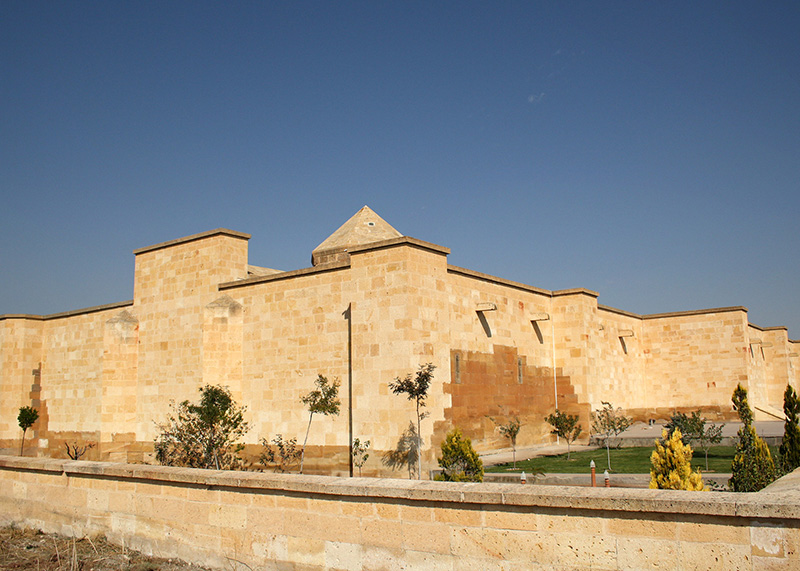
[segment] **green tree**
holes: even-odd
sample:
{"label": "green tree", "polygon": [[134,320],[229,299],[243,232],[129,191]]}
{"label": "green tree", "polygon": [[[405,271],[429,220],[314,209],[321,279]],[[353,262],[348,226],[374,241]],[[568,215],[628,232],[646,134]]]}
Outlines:
{"label": "green tree", "polygon": [[334,378],[333,382],[329,382],[327,378],[320,374],[315,381],[316,388],[301,398],[301,402],[307,406],[309,411],[309,420],[301,454],[300,473],[303,473],[305,451],[312,421],[314,414],[321,414],[325,416],[334,415],[338,415],[340,411],[340,401],[338,398],[338,393],[340,381]]}
{"label": "green tree", "polygon": [[651,455],[650,488],[697,491],[707,491],[700,473],[692,471],[691,462],[693,452],[691,446],[682,442],[682,432],[676,428],[671,432],[665,428],[662,432],[662,439],[655,442],[656,446]]}
{"label": "green tree", "polygon": [[580,418],[576,415],[569,415],[556,409],[555,413],[547,416],[545,420],[554,427],[550,433],[566,440],[568,448],[568,460],[570,459],[571,449],[571,443],[575,441],[582,433],[582,428],[578,423]]}
{"label": "green tree", "polygon": [[742,424],[738,432],[738,442],[731,468],[732,476],[728,482],[733,492],[750,492],[760,490],[776,479],[777,471],[769,449],[765,442],[759,437],[753,425],[754,418],[747,399],[747,391],[741,385],[737,385],[732,398],[733,405],[738,414]]}
{"label": "green tree", "polygon": [[785,415],[784,434],[779,450],[779,454],[781,469],[785,472],[790,472],[800,466],[800,427],[798,424],[800,417],[800,401],[796,392],[792,386],[787,384],[784,396],[784,403],[783,407]]}
{"label": "green tree", "polygon": [[395,378],[395,382],[389,383],[389,388],[395,394],[405,394],[408,400],[415,400],[416,410],[416,417],[417,423],[416,430],[417,440],[416,445],[417,477],[421,480],[421,462],[422,448],[421,421],[429,415],[420,409],[426,406],[426,400],[429,388],[433,378],[433,372],[435,367],[432,363],[428,363],[421,366],[415,375],[408,374],[404,379]]}
{"label": "green tree", "polygon": [[362,468],[365,464],[369,457],[369,453],[367,452],[371,444],[369,440],[362,441],[358,438],[355,438],[352,444],[351,453],[353,460],[353,465],[357,467],[359,471],[359,477],[361,477]]}
{"label": "green tree", "polygon": [[18,418],[18,423],[23,432],[20,450],[20,454],[22,457],[24,450],[24,441],[27,430],[32,427],[38,419],[39,415],[38,410],[29,406],[24,406],[19,409]]}
{"label": "green tree", "polygon": [[447,481],[467,481],[482,482],[484,471],[482,462],[472,446],[470,438],[464,437],[459,428],[455,428],[446,435],[446,439],[441,445],[442,458],[438,459],[439,466],[443,469],[443,473],[435,479]]}
{"label": "green tree", "polygon": [[681,412],[676,412],[665,426],[668,431],[668,435],[671,436],[672,432],[677,429],[681,432],[683,443],[689,445],[696,441],[698,442],[705,455],[706,470],[708,470],[708,453],[711,446],[720,443],[722,439],[722,430],[725,424],[717,425],[713,423],[707,425],[707,420],[701,416],[701,411],[697,410],[688,415]]}
{"label": "green tree", "polygon": [[514,418],[510,419],[504,424],[498,423],[495,419],[491,418],[492,421],[495,422],[497,429],[501,434],[503,436],[509,440],[512,446],[513,469],[516,469],[516,444],[518,435],[522,425],[520,419],[515,416]]}
{"label": "green tree", "polygon": [[592,432],[598,440],[603,441],[607,451],[607,461],[608,469],[611,470],[610,457],[610,442],[612,437],[616,437],[632,425],[632,419],[625,416],[620,408],[615,409],[609,402],[601,401],[603,408],[599,409],[592,413]]}
{"label": "green tree", "polygon": [[165,465],[228,470],[242,468],[242,461],[238,454],[245,447],[237,441],[249,430],[249,424],[243,419],[246,408],[236,403],[227,387],[207,385],[198,389],[201,395],[199,404],[194,404],[186,400],[179,404],[171,403],[172,413],[165,424],[157,424],[160,432],[155,441],[156,458],[161,464]]}

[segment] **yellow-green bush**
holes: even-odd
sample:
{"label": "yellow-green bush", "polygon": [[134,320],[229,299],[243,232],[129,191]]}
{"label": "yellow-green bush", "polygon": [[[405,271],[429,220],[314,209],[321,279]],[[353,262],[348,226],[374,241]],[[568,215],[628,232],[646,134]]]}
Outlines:
{"label": "yellow-green bush", "polygon": [[670,437],[667,430],[662,430],[662,440],[656,442],[656,448],[651,455],[651,475],[650,488],[698,491],[707,491],[700,473],[692,470],[691,463],[693,452],[690,446],[682,442],[681,430],[675,429]]}

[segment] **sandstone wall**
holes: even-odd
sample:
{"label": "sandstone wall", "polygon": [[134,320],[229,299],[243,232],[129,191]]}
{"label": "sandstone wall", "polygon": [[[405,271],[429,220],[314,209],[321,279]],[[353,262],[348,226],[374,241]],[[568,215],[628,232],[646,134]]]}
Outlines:
{"label": "sandstone wall", "polygon": [[[136,250],[133,315],[139,322],[136,395],[136,439],[152,441],[156,434],[154,420],[166,418],[170,401],[196,400],[198,388],[203,385],[203,325],[207,318],[207,306],[220,298],[218,284],[247,277],[247,235],[223,230],[217,230]],[[231,390],[240,395],[241,388],[232,384]]]}
{"label": "sandstone wall", "polygon": [[579,403],[570,377],[564,374],[562,367],[555,367],[553,333],[560,334],[560,325],[551,314],[553,305],[550,292],[456,267],[450,265],[448,277],[449,326],[451,339],[450,376],[448,390],[452,395],[452,407],[444,411],[451,424],[460,427],[478,450],[506,448],[511,444],[497,431],[497,425],[518,417],[522,425],[517,441],[518,447],[552,442],[551,426],[543,419],[555,409],[557,397],[559,408],[566,413],[579,415],[588,434],[588,404]]}
{"label": "sandstone wall", "polygon": [[[33,316],[10,316],[0,316],[0,450],[19,450],[19,441],[21,434],[17,419],[20,407],[33,405],[36,409],[41,409],[38,393],[42,355],[42,339],[43,321]],[[30,438],[34,436],[38,424],[25,437]]]}
{"label": "sandstone wall", "polygon": [[[277,434],[303,442],[308,423],[308,412],[299,399],[313,389],[317,374],[341,380],[340,399],[342,404],[340,416],[313,418],[307,453],[313,460],[312,467],[347,471],[350,437],[371,441],[373,452],[364,473],[387,470],[381,465],[382,454],[395,448],[409,422],[415,418],[414,405],[403,396],[391,394],[388,384],[395,379],[416,371],[420,365],[430,362],[437,366],[426,409],[432,415],[422,423],[423,437],[428,447],[434,439],[434,425],[444,419],[442,411],[449,400],[443,389],[449,359],[446,327],[443,329],[445,250],[417,241],[390,240],[383,244],[350,251],[350,264],[341,263],[221,285],[221,290],[242,307],[243,390],[244,402],[253,403],[251,416],[254,426],[248,439],[253,444],[258,436],[270,439]],[[432,452],[426,453],[427,468],[435,465]],[[326,446],[324,460],[318,446]]]}
{"label": "sandstone wall", "polygon": [[747,385],[748,375],[745,351],[747,346],[747,317],[744,308],[733,307],[714,310],[647,316],[644,321],[644,338],[648,348],[647,372],[653,392],[653,409],[644,413],[657,418],[667,418],[671,410],[702,407],[708,415],[720,418],[733,418],[735,414],[731,407],[731,395],[738,382]]}
{"label": "sandstone wall", "polygon": [[654,402],[652,387],[646,371],[646,346],[642,336],[642,319],[632,314],[599,306],[597,313],[597,325],[588,331],[593,347],[593,368],[592,375],[594,379],[589,390],[593,410],[602,408],[602,401],[610,402],[614,407],[620,407],[628,411],[645,406],[652,406]]}
{"label": "sandstone wall", "polygon": [[666,419],[676,410],[703,409],[710,418],[734,418],[729,399],[737,382],[747,387],[758,418],[779,418],[785,384],[798,385],[800,342],[789,340],[786,328],[761,328],[748,323],[745,307],[642,316],[598,305],[597,293],[582,289],[550,292],[446,264],[449,249],[404,236],[353,248],[340,261],[302,270],[248,277],[247,235],[221,229],[135,250],[134,301],[48,316],[0,316],[0,449],[14,450],[20,435],[15,416],[20,406],[34,404],[42,416],[31,437],[31,451],[63,456],[64,441],[97,442],[87,459],[145,460],[158,430],[155,423],[165,421],[171,401],[197,400],[199,386],[225,384],[248,409],[248,453],[259,455],[259,439],[281,435],[303,441],[309,419],[299,398],[313,389],[317,374],[341,380],[341,415],[313,420],[309,441],[310,469],[348,473],[350,439],[371,440],[373,449],[365,474],[388,473],[382,455],[396,449],[415,416],[414,403],[390,392],[388,384],[430,362],[436,367],[422,426],[425,469],[436,468],[435,454],[447,431],[459,425],[481,451],[509,446],[495,426],[517,416],[523,423],[519,446],[549,442],[552,438],[544,418],[556,408],[580,416],[588,433],[590,412],[606,400],[639,420]]}
{"label": "sandstone wall", "polygon": [[113,542],[161,557],[175,557],[223,569],[237,568],[294,570],[441,569],[522,570],[581,569],[614,570],[658,569],[767,571],[800,567],[800,499],[794,474],[758,494],[563,487],[510,484],[470,484],[209,471],[133,465],[0,457],[0,522],[76,536],[103,533]]}

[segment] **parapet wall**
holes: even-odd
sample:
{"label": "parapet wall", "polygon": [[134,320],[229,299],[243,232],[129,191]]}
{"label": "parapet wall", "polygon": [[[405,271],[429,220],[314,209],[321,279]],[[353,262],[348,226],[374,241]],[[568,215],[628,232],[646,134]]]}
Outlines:
{"label": "parapet wall", "polygon": [[111,541],[162,557],[175,557],[220,568],[282,569],[498,569],[720,569],[759,570],[800,567],[800,475],[793,474],[764,491],[750,494],[461,483],[212,471],[136,465],[37,459],[0,456],[0,524],[17,524],[70,535],[106,534]]}

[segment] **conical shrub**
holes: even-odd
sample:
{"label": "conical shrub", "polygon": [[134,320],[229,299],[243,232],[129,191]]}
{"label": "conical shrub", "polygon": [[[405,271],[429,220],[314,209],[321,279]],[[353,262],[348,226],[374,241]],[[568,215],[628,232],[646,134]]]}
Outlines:
{"label": "conical shrub", "polygon": [[691,463],[693,452],[691,447],[683,442],[680,430],[676,429],[669,435],[667,430],[662,430],[662,439],[656,441],[656,447],[651,456],[651,479],[649,487],[655,489],[665,489],[699,491],[707,491],[700,473],[692,470]]}

